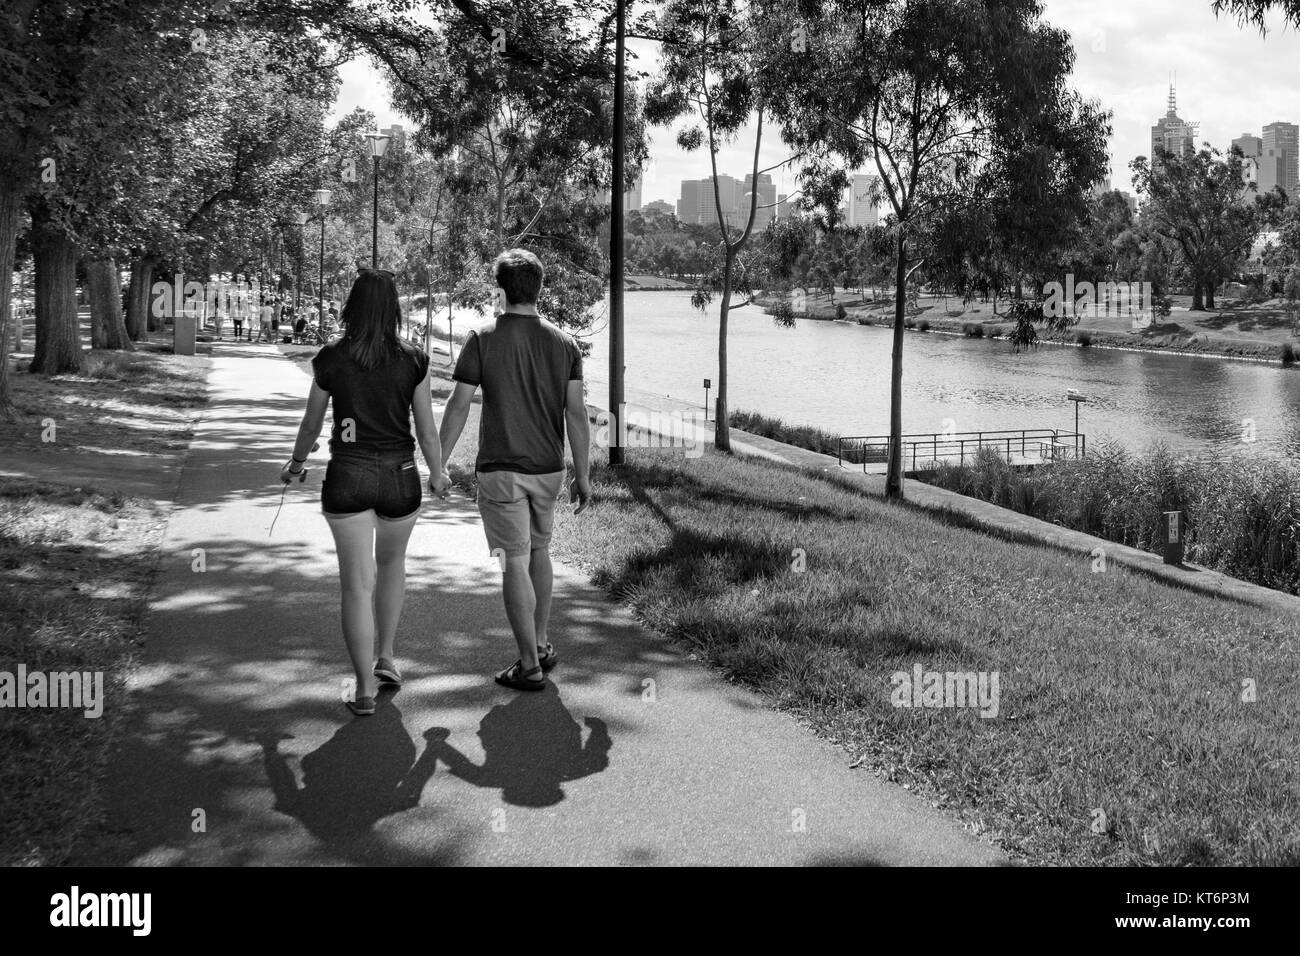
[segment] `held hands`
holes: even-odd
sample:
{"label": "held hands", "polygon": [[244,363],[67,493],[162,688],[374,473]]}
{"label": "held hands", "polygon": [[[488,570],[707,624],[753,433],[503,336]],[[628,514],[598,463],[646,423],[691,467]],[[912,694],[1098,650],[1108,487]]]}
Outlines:
{"label": "held hands", "polygon": [[445,500],[448,498],[452,483],[450,478],[445,470],[440,470],[437,474],[431,475],[428,480],[428,484],[432,493],[439,498]]}
{"label": "held hands", "polygon": [[585,476],[576,478],[571,482],[569,492],[571,502],[577,502],[577,506],[574,510],[575,516],[585,510],[592,500],[592,489],[589,479]]}

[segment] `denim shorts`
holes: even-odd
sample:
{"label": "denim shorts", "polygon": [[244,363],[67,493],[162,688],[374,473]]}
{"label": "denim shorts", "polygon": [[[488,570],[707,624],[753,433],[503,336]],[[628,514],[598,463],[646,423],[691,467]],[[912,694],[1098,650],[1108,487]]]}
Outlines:
{"label": "denim shorts", "polygon": [[422,497],[422,480],[411,451],[385,452],[355,449],[342,454],[332,455],[322,484],[321,499],[322,511],[328,516],[346,516],[373,509],[379,517],[390,519],[406,518],[420,508]]}

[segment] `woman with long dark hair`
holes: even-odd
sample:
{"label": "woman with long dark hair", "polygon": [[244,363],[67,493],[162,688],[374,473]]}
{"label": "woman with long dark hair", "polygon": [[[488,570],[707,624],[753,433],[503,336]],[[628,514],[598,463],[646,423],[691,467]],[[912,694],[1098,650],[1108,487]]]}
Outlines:
{"label": "woman with long dark hair", "polygon": [[292,457],[280,473],[285,483],[300,473],[323,424],[326,406],[333,403],[330,460],[322,487],[321,507],[335,540],[339,563],[343,634],[356,676],[355,696],[346,705],[357,715],[373,715],[379,683],[400,686],[401,676],[394,659],[394,644],[404,598],[406,547],[421,506],[422,486],[414,455],[417,440],[429,471],[429,486],[434,494],[446,499],[451,483],[442,465],[438,431],[433,414],[427,354],[397,337],[401,318],[397,289],[390,272],[367,269],[356,279],[342,311],[347,333],[340,341],[322,348],[312,361],[314,378]]}

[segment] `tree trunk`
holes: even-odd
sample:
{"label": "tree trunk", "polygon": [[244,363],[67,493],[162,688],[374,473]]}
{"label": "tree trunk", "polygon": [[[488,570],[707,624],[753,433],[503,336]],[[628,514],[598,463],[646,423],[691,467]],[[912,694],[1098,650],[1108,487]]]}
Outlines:
{"label": "tree trunk", "polygon": [[731,292],[731,279],[734,260],[734,253],[728,248],[722,280],[723,286],[720,301],[720,315],[718,355],[719,359],[715,430],[715,446],[718,451],[730,453],[729,424],[729,416],[727,406],[727,342],[728,320]]}
{"label": "tree trunk", "polygon": [[1206,282],[1205,304],[1206,310],[1215,310],[1215,302],[1214,298],[1216,285],[1212,282]]}
{"label": "tree trunk", "polygon": [[17,237],[21,216],[20,191],[15,183],[11,181],[0,191],[0,417],[11,421],[14,417],[9,377],[10,373],[12,282]]}
{"label": "tree trunk", "polygon": [[1203,296],[1203,286],[1200,281],[1196,281],[1193,286],[1193,290],[1192,303],[1190,309],[1192,311],[1204,311]]}
{"label": "tree trunk", "polygon": [[127,334],[134,341],[147,341],[148,337],[147,332],[150,327],[151,288],[153,271],[156,261],[154,256],[144,255],[132,262],[130,283],[128,289],[128,305],[126,323]]}
{"label": "tree trunk", "polygon": [[86,266],[90,290],[91,308],[92,347],[113,350],[134,350],[127,332],[122,312],[122,300],[119,275],[116,261],[111,257],[87,261]]}
{"label": "tree trunk", "polygon": [[60,229],[45,221],[39,214],[33,215],[33,242],[35,254],[36,344],[30,371],[48,375],[81,371],[84,366],[84,354],[81,343],[76,288],[77,249],[75,244]]}
{"label": "tree trunk", "polygon": [[886,492],[887,498],[900,501],[904,498],[902,474],[902,450],[901,446],[902,426],[901,413],[902,391],[902,357],[906,292],[906,247],[904,229],[900,223],[897,244],[895,298],[895,310],[891,364],[890,409],[890,420]]}

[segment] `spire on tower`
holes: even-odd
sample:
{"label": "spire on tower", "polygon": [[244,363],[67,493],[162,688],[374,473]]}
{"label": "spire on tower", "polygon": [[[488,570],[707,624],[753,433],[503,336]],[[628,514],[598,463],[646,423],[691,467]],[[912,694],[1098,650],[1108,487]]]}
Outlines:
{"label": "spire on tower", "polygon": [[1176,116],[1176,74],[1171,73],[1168,101],[1168,115],[1171,117]]}

